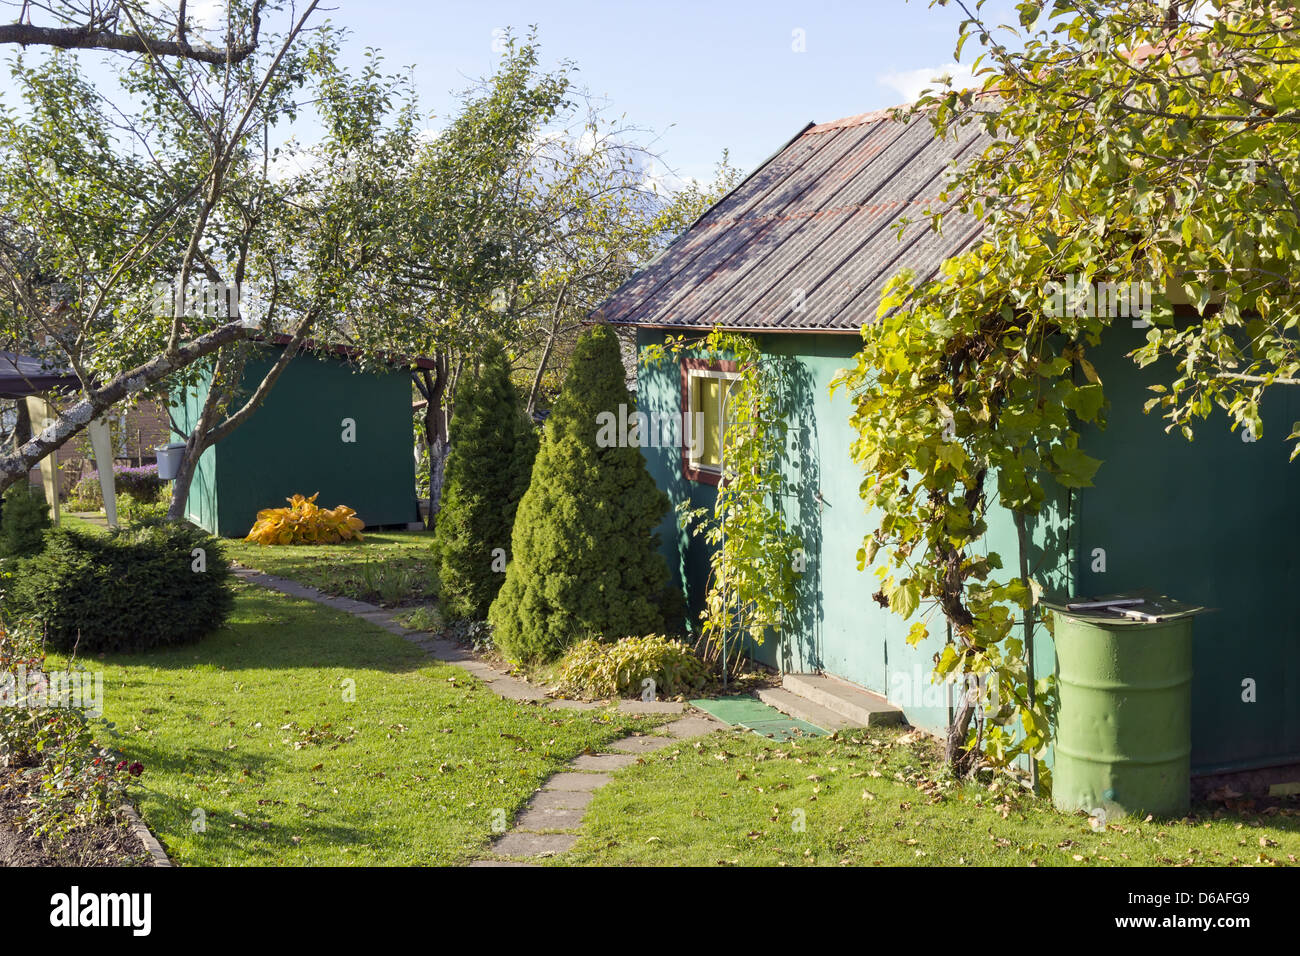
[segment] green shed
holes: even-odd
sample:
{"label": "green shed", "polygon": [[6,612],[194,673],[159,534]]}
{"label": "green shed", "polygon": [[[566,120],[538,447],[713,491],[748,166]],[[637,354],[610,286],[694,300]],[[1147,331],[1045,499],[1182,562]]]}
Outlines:
{"label": "green shed", "polygon": [[[957,140],[935,140],[928,121],[903,121],[884,111],[806,127],[611,297],[593,319],[635,328],[639,352],[672,336],[720,327],[753,334],[766,354],[786,356],[794,408],[783,466],[792,494],[782,505],[803,542],[808,564],[801,580],[799,624],[753,652],[785,673],[830,675],[888,699],[915,725],[938,733],[948,725],[951,698],[930,681],[932,657],[944,642],[940,633],[913,649],[905,642],[907,624],[874,602],[875,575],[857,570],[856,553],[872,524],[859,496],[860,472],[852,459],[849,399],[829,392],[829,382],[857,353],[861,326],[874,318],[886,280],[905,265],[924,277],[978,236],[978,224],[950,210],[941,236],[917,226],[898,235],[899,220],[937,199],[949,166],[983,149],[984,132],[971,126]],[[1075,596],[1148,588],[1218,610],[1195,621],[1192,770],[1203,774],[1300,762],[1300,640],[1292,600],[1300,590],[1300,560],[1291,542],[1300,525],[1300,497],[1287,491],[1292,473],[1283,428],[1247,442],[1229,432],[1223,419],[1207,421],[1193,443],[1165,434],[1160,419],[1141,414],[1147,379],[1125,356],[1145,334],[1126,316],[1092,357],[1112,403],[1108,428],[1088,435],[1088,452],[1105,461],[1092,488],[1060,495],[1031,529],[1038,575],[1053,595]],[[695,420],[717,391],[706,379],[727,377],[727,362],[688,361],[638,365],[638,410],[655,419]],[[684,441],[681,447],[644,447],[649,469],[674,503],[711,504],[719,475],[713,443]],[[661,531],[666,556],[696,616],[707,586],[708,556],[704,543],[680,531],[671,512]],[[1009,512],[991,515],[987,548],[1014,556],[1016,537]],[[1300,421],[1300,402],[1292,389],[1264,410],[1268,421]],[[1050,636],[1041,630],[1034,644],[1040,674],[1056,666]]]}
{"label": "green shed", "polygon": [[[412,392],[410,373],[404,368],[360,371],[346,349],[306,348],[292,359],[263,403],[249,419],[201,456],[186,505],[187,517],[210,532],[223,537],[244,537],[261,509],[282,506],[291,495],[320,493],[317,503],[325,507],[348,504],[369,527],[405,526],[418,520],[411,414]],[[179,428],[191,431],[206,395],[206,382],[173,394],[172,414]],[[243,379],[245,390],[252,391],[271,367],[281,345],[268,345],[266,355],[248,360]]]}

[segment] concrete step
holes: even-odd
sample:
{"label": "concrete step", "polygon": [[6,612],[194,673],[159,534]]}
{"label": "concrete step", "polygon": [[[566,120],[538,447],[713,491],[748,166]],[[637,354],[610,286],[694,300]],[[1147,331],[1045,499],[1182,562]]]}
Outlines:
{"label": "concrete step", "polygon": [[874,726],[897,725],[905,723],[902,711],[881,696],[832,677],[809,674],[785,674],[782,681],[782,687],[787,690],[848,719],[855,726]]}
{"label": "concrete step", "polygon": [[836,731],[849,726],[856,726],[850,719],[808,699],[783,688],[774,687],[757,690],[757,697],[763,702],[787,715],[814,725],[828,731]]}

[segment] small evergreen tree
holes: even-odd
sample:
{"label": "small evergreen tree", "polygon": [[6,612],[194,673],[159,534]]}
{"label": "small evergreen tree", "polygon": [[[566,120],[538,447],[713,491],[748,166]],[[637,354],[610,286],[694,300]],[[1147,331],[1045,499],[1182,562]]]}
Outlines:
{"label": "small evergreen tree", "polygon": [[510,378],[510,363],[500,343],[488,346],[479,366],[460,381],[455,394],[454,449],[447,466],[441,506],[436,519],[435,537],[441,601],[446,615],[458,619],[484,619],[503,581],[516,508],[527,487],[538,445],[536,430],[524,413],[520,396]]}
{"label": "small evergreen tree", "polygon": [[602,411],[618,418],[631,415],[634,401],[626,386],[616,336],[607,326],[595,326],[580,337],[563,387],[545,427],[545,436],[518,512],[512,536],[512,553],[504,584],[488,614],[497,646],[514,661],[554,660],[573,642],[592,635],[609,640],[664,631],[664,608],[672,602],[667,565],[659,551],[656,528],[669,508],[668,497],[654,485],[638,446],[602,447],[598,439]]}

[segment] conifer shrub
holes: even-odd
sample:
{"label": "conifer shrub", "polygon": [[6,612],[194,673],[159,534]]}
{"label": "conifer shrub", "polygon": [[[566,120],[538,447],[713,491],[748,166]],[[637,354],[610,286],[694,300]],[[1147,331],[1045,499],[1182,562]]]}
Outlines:
{"label": "conifer shrub", "polygon": [[437,558],[439,594],[444,614],[453,619],[483,620],[504,581],[517,506],[529,483],[538,444],[536,429],[526,417],[520,395],[510,378],[511,368],[506,354],[499,342],[488,346],[478,367],[466,373],[455,392],[454,447],[447,464],[440,508],[436,521],[434,546]]}
{"label": "conifer shrub", "polygon": [[51,646],[63,650],[78,648],[78,653],[106,651],[140,651],[166,645],[194,642],[223,624],[234,603],[228,585],[230,571],[218,541],[205,532],[187,524],[152,520],[132,528],[101,535],[63,527],[47,534],[45,550],[21,562],[5,598],[5,611],[32,620],[43,629]]}
{"label": "conifer shrub", "polygon": [[42,549],[44,532],[51,527],[49,508],[42,496],[28,487],[24,481],[7,490],[0,505],[0,558],[18,558],[33,555]]}
{"label": "conifer shrub", "polygon": [[535,663],[555,660],[573,643],[594,633],[606,641],[665,631],[665,609],[670,605],[680,606],[680,594],[675,597],[656,531],[669,506],[668,498],[653,482],[639,447],[603,447],[597,438],[600,413],[630,414],[635,402],[626,386],[616,335],[606,326],[594,326],[579,337],[565,383],[548,419],[527,490],[520,502],[512,535],[512,553],[503,585],[488,614],[498,648],[512,661]]}

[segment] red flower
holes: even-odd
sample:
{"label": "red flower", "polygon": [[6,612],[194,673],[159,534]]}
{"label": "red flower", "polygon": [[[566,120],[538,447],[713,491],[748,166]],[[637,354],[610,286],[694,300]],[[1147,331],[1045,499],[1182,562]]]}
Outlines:
{"label": "red flower", "polygon": [[144,769],[143,764],[137,761],[133,763],[129,766],[128,771],[131,775],[136,777],[140,776]]}
{"label": "red flower", "polygon": [[128,768],[128,764],[126,760],[122,760],[116,765],[115,770],[119,772]]}

